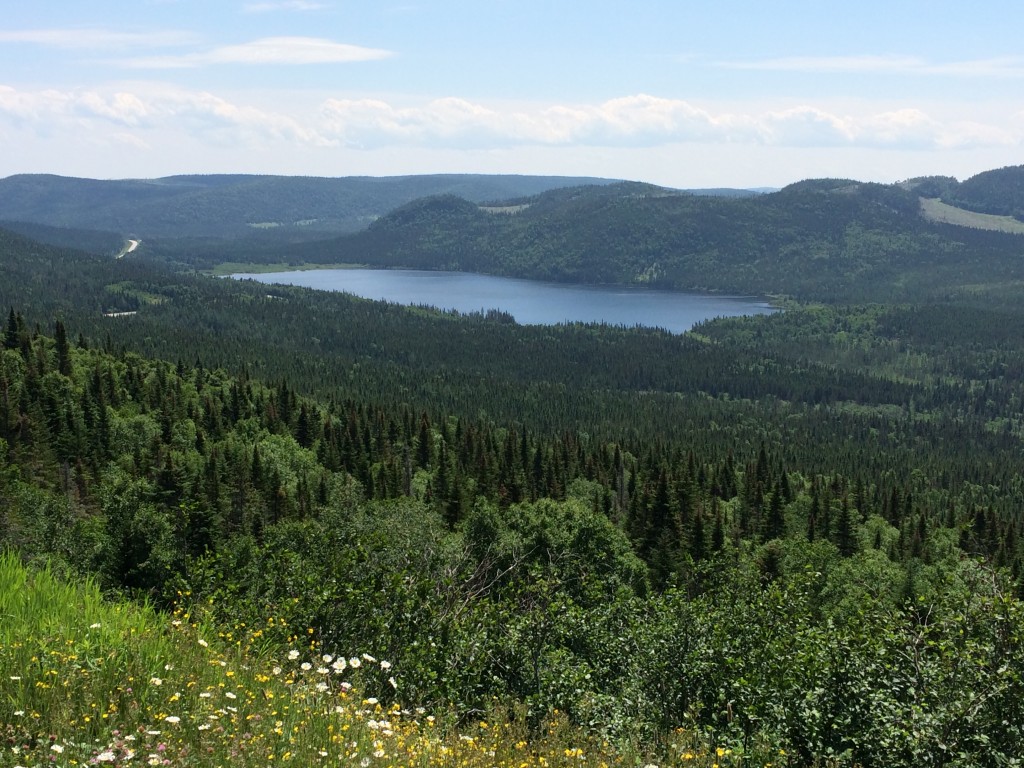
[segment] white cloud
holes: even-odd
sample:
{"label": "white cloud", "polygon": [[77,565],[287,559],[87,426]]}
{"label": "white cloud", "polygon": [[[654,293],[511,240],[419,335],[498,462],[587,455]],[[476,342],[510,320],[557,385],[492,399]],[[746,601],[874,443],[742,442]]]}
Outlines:
{"label": "white cloud", "polygon": [[123,65],[135,68],[148,68],[163,69],[195,67],[214,64],[236,64],[255,65],[278,64],[294,65],[361,62],[388,58],[394,54],[389,51],[334,42],[328,39],[305,37],[273,37],[260,39],[243,44],[219,47],[206,52],[171,56],[143,57],[126,61]]}
{"label": "white cloud", "polygon": [[204,138],[215,143],[254,146],[270,143],[311,146],[329,146],[333,141],[294,117],[246,105],[240,105],[206,92],[154,86],[146,93],[83,91],[20,91],[8,86],[0,86],[0,118],[39,135],[67,135],[69,139],[92,132],[109,133],[110,124],[134,129],[134,133],[118,132],[122,137],[131,136],[136,145],[147,143],[146,132]]}
{"label": "white cloud", "polygon": [[124,32],[99,28],[53,28],[30,30],[0,30],[0,42],[15,43],[25,43],[70,49],[121,49],[127,47],[141,48],[173,46],[192,43],[196,39],[194,35],[186,32],[170,30],[147,32]]}
{"label": "white cloud", "polygon": [[918,57],[898,55],[862,55],[856,56],[808,57],[782,57],[769,59],[724,61],[718,62],[717,67],[742,70],[823,73],[882,74],[919,75],[928,76],[945,75],[991,78],[1024,78],[1024,57],[1009,57],[934,63]]}
{"label": "white cloud", "polygon": [[909,108],[847,115],[809,105],[757,112],[727,111],[713,112],[682,100],[667,99],[642,94],[610,100],[600,104],[542,106],[528,111],[521,108],[500,109],[455,98],[438,99],[419,106],[398,107],[381,100],[329,99],[322,104],[323,132],[355,147],[369,148],[404,145],[451,147],[569,146],[648,147],[682,142],[761,145],[783,147],[858,147],[908,149],[932,149],[1020,144],[1024,132],[1020,125],[1014,127],[940,120],[919,109]]}
{"label": "white cloud", "polygon": [[236,104],[206,92],[177,91],[161,96],[160,106],[166,123],[186,128],[190,133],[199,132],[207,134],[213,139],[233,143],[240,141],[251,143],[260,143],[269,140],[300,145],[328,146],[333,143],[313,129],[306,127],[298,120],[289,116],[266,111],[252,106]]}
{"label": "white cloud", "polygon": [[837,146],[850,143],[856,140],[857,130],[853,120],[835,115],[827,111],[809,106],[801,106],[793,108],[770,112],[750,119],[755,127],[759,142],[769,145],[790,146]]}
{"label": "white cloud", "polygon": [[639,95],[609,101],[599,105],[559,105],[539,108],[533,111],[514,110],[502,111],[456,98],[435,99],[422,107],[395,107],[383,101],[334,99],[325,101],[322,110],[328,132],[358,146],[381,146],[388,143],[407,141],[416,143],[450,145],[518,144],[565,145],[575,143],[606,145],[659,143],[665,140],[711,140],[741,121],[731,116],[716,118],[686,102]]}
{"label": "white cloud", "polygon": [[385,99],[329,99],[316,103],[307,95],[276,94],[263,102],[139,80],[108,88],[26,90],[0,84],[0,129],[6,145],[47,147],[41,157],[79,157],[95,146],[130,148],[138,163],[145,155],[166,169],[176,164],[192,167],[201,156],[221,162],[229,156],[259,167],[272,162],[281,171],[291,158],[307,157],[306,170],[352,158],[443,157],[447,163],[466,163],[458,158],[531,154],[622,157],[629,153],[685,153],[809,155],[874,152],[894,163],[904,149],[917,157],[956,150],[959,155],[1013,156],[1024,147],[1024,112],[998,111],[986,116],[960,111],[849,103],[841,107],[805,104],[774,108],[740,103],[724,107],[638,94],[591,104],[531,104],[483,103],[451,96],[414,105]]}
{"label": "white cloud", "polygon": [[717,63],[720,67],[732,69],[774,71],[867,73],[872,72],[892,73],[897,72],[918,72],[925,66],[925,62],[919,58],[906,56],[862,56],[807,57],[782,57],[769,59],[742,61],[724,61]]}
{"label": "white cloud", "polygon": [[153,114],[153,109],[134,94],[120,92],[105,96],[93,91],[81,93],[71,101],[81,114],[103,118],[129,126],[137,126]]}
{"label": "white cloud", "polygon": [[36,92],[19,91],[8,86],[0,86],[0,115],[6,115],[19,124],[28,124],[39,130],[47,131],[58,128],[62,119],[69,120],[80,118],[96,118],[126,126],[138,126],[152,113],[152,108],[133,94],[120,92],[104,95],[94,91],[70,92],[49,89]]}
{"label": "white cloud", "polygon": [[928,74],[1002,78],[1019,78],[1024,77],[1024,58],[1018,57],[1006,57],[990,59],[965,61],[931,65],[925,69]]}

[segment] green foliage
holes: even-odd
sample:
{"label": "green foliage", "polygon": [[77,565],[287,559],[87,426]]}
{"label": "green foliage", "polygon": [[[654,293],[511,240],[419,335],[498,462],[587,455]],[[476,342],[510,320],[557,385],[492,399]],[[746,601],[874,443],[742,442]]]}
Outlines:
{"label": "green foliage", "polygon": [[1019,219],[1024,219],[1024,166],[1012,166],[980,173],[960,183],[942,195],[944,202],[978,212],[996,215],[1013,216]]}
{"label": "green foliage", "polygon": [[[177,275],[137,260],[106,261],[4,235],[6,323],[0,355],[0,535],[3,545],[71,574],[92,574],[107,591],[144,596],[222,627],[260,627],[259,654],[311,640],[331,654],[364,651],[402,666],[402,702],[447,708],[468,721],[504,702],[537,730],[556,708],[595,734],[652,745],[664,739],[719,745],[737,760],[784,750],[792,765],[1004,765],[1021,752],[1021,539],[1024,337],[1015,289],[942,282],[941,301],[896,305],[790,305],[776,316],[708,322],[688,336],[593,326],[521,327],[498,318],[416,311],[345,297]],[[928,238],[887,225],[910,216],[911,202],[898,190],[831,179],[798,185],[772,198],[734,201],[769,224],[787,217],[814,241],[793,237],[786,269],[808,257],[836,264],[817,275],[878,277],[879,264],[911,259],[927,272]],[[621,209],[637,217],[618,237],[663,237],[661,227],[644,228],[641,207],[657,206],[683,229],[676,205],[712,220],[717,203],[666,196],[648,188],[607,188],[599,195],[573,189],[539,199],[515,214],[494,214],[449,197],[421,202],[372,228],[372,237],[412,231],[440,218],[483,229],[523,226],[532,208],[572,234],[570,209],[610,223]],[[929,228],[937,249],[960,253],[960,277],[991,256],[997,266],[982,279],[998,281],[1006,240],[948,241]],[[570,247],[544,268],[575,268]],[[640,266],[651,280],[669,274],[653,261]],[[130,307],[139,314],[111,319],[99,311]],[[374,670],[385,697],[394,695],[382,670]],[[441,249],[449,236],[438,229],[430,247]]]}
{"label": "green foliage", "polygon": [[518,203],[515,214],[495,215],[453,196],[414,201],[380,218],[366,230],[328,242],[296,246],[288,252],[302,261],[350,262],[429,269],[450,269],[579,283],[645,284],[663,288],[714,290],[837,301],[930,299],[976,279],[964,268],[971,263],[983,263],[988,279],[1019,279],[1019,237],[928,222],[921,214],[918,192],[905,185],[864,184],[847,180],[815,180],[797,183],[773,194],[747,197],[703,197],[630,184],[551,191]]}
{"label": "green foliage", "polygon": [[64,246],[81,247],[51,228],[57,227],[112,230],[147,239],[229,238],[249,236],[250,246],[265,241],[280,243],[315,238],[364,228],[369,221],[404,203],[429,195],[456,194],[478,202],[534,194],[553,188],[584,183],[605,184],[605,180],[562,177],[448,175],[371,178],[364,177],[332,178],[228,175],[177,176],[148,180],[97,180],[26,174],[0,179],[0,219],[51,225],[50,228],[17,224],[19,231],[34,238]]}

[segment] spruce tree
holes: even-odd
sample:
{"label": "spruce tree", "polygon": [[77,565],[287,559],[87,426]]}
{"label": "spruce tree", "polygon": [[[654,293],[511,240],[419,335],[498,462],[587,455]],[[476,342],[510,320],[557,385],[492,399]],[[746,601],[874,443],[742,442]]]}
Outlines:
{"label": "spruce tree", "polygon": [[71,376],[72,372],[70,353],[66,330],[62,321],[58,319],[55,324],[55,339],[57,352],[58,368],[58,372],[65,376]]}

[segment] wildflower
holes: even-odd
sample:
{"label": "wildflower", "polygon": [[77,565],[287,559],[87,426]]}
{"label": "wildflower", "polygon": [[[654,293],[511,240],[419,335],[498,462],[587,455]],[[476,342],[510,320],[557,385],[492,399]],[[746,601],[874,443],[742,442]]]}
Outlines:
{"label": "wildflower", "polygon": [[225,696],[230,699],[236,699],[237,697],[238,696],[234,693],[229,691],[225,693]]}
{"label": "wildflower", "polygon": [[330,664],[333,660],[333,656],[330,654],[323,654],[321,658],[324,663],[326,664]]}
{"label": "wildflower", "polygon": [[282,668],[278,666],[274,666],[272,670],[273,675],[277,676],[281,674],[282,672]]}
{"label": "wildflower", "polygon": [[325,667],[320,667],[316,669],[317,674],[324,675],[329,674],[329,670]]}
{"label": "wildflower", "polygon": [[361,660],[357,657],[353,657],[349,659],[349,666],[353,668],[353,669],[361,667]]}
{"label": "wildflower", "polygon": [[383,660],[380,663],[380,668],[385,671],[392,669],[392,665],[389,661]]}
{"label": "wildflower", "polygon": [[60,754],[64,752],[64,747],[59,744],[52,744],[50,748],[54,753]]}
{"label": "wildflower", "polygon": [[198,640],[198,644],[203,647],[208,647],[208,642],[201,638]]}
{"label": "wildflower", "polygon": [[162,685],[163,680],[157,677],[154,677],[150,679],[150,684],[155,686],[159,686]]}
{"label": "wildflower", "polygon": [[172,715],[169,715],[164,718],[168,723],[176,724],[180,722],[180,717]]}
{"label": "wildflower", "polygon": [[105,750],[97,755],[95,759],[98,762],[112,762],[117,758],[113,751],[109,750]]}
{"label": "wildflower", "polygon": [[397,689],[398,685],[396,679],[393,677],[389,677],[388,681],[390,685],[391,685],[393,689]]}
{"label": "wildflower", "polygon": [[97,622],[90,625],[89,629],[98,629],[102,627],[101,623]]}
{"label": "wildflower", "polygon": [[344,658],[339,657],[331,664],[331,668],[337,673],[343,672],[347,668],[347,663]]}
{"label": "wildflower", "polygon": [[371,654],[363,653],[362,656],[363,660],[364,660],[370,663],[376,663],[377,659],[370,655]]}
{"label": "wildflower", "polygon": [[303,662],[300,666],[300,668],[304,671],[309,671],[312,667],[312,665],[308,662]]}
{"label": "wildflower", "polygon": [[293,660],[297,659],[300,655],[298,650],[293,649],[288,652],[288,659]]}
{"label": "wildflower", "polygon": [[316,689],[320,692],[322,692],[327,691],[329,686],[325,683],[324,682],[320,682],[316,685]]}

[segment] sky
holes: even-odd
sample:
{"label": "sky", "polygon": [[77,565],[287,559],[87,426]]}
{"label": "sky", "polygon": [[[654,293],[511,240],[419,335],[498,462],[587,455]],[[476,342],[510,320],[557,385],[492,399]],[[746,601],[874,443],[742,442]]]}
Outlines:
{"label": "sky", "polygon": [[820,0],[154,0],[44,0],[6,3],[0,23],[0,174],[45,173],[96,178],[150,178],[183,173],[249,173],[324,176],[491,173],[591,176],[637,180],[679,188],[778,187],[806,178],[838,177],[887,183],[924,175],[967,176],[1024,161],[1024,4],[1018,1]]}

